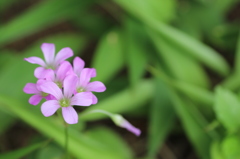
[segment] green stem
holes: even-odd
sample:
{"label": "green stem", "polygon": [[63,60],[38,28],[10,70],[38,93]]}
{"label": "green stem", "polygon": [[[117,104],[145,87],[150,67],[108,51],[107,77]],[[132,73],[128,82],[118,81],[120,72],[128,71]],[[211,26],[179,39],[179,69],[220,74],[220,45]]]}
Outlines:
{"label": "green stem", "polygon": [[69,158],[68,151],[68,125],[69,124],[65,123],[65,158],[68,159]]}
{"label": "green stem", "polygon": [[58,116],[62,119],[64,125],[65,131],[65,148],[64,146],[65,152],[65,159],[68,159],[69,158],[68,149],[68,125],[64,120],[63,118],[60,110],[57,111]]}

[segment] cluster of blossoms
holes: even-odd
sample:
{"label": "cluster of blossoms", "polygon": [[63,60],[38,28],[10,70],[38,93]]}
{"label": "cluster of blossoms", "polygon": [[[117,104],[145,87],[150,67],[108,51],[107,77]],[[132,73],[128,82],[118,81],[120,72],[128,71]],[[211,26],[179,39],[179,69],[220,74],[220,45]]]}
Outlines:
{"label": "cluster of blossoms", "polygon": [[[34,70],[34,75],[37,79],[37,83],[27,83],[24,88],[23,91],[28,94],[34,94],[29,98],[29,103],[33,105],[38,105],[43,98],[47,100],[41,105],[41,111],[43,115],[47,117],[53,115],[61,107],[63,117],[67,124],[76,124],[78,121],[78,115],[73,106],[89,106],[98,102],[97,97],[91,92],[104,92],[106,89],[105,85],[99,81],[90,82],[91,78],[96,77],[96,70],[93,68],[84,68],[85,64],[83,60],[79,57],[75,57],[73,61],[73,67],[66,59],[73,56],[73,51],[67,47],[60,50],[55,57],[55,45],[50,43],[43,43],[41,46],[42,53],[43,51],[45,61],[38,57],[31,57],[23,59],[29,63],[41,65]],[[120,121],[115,122],[117,125],[125,128],[131,131],[135,134],[140,136],[140,131],[134,127],[129,123],[126,124],[126,120],[124,118]]]}

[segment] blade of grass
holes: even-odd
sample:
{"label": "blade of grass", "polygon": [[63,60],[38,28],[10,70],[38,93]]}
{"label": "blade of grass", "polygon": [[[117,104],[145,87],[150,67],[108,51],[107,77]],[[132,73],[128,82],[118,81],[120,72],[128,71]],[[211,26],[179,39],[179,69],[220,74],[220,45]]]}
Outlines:
{"label": "blade of grass", "polygon": [[150,30],[149,31],[150,37],[151,37],[154,43],[156,48],[158,49],[158,53],[161,59],[162,57],[163,59],[170,71],[173,75],[176,78],[182,81],[192,84],[207,88],[209,87],[209,80],[204,70],[196,60],[184,54],[185,53],[180,51],[182,50],[178,50],[174,47],[165,41],[159,36]]}
{"label": "blade of grass", "polygon": [[173,47],[176,47],[176,49],[181,49],[181,51],[201,62],[221,75],[227,75],[229,72],[229,67],[227,63],[216,51],[204,44],[176,29],[168,25],[156,20],[144,12],[142,12],[141,4],[140,6],[136,1],[135,3],[131,3],[131,1],[125,0],[114,0],[127,11],[138,19],[143,22],[143,24],[154,31],[166,41]]}
{"label": "blade of grass", "polygon": [[48,143],[44,142],[44,143],[42,142],[40,143],[34,144],[20,149],[9,152],[2,154],[0,154],[0,159],[18,159],[22,158],[32,152],[46,145]]}
{"label": "blade of grass", "polygon": [[84,11],[91,2],[92,1],[84,1],[80,2],[75,0],[63,1],[53,0],[49,0],[51,1],[43,1],[40,3],[34,6],[25,12],[6,24],[0,26],[0,45],[4,45],[5,44],[13,41],[22,37],[26,36],[43,29],[55,23],[62,21],[66,19],[72,15],[76,14],[80,11]]}
{"label": "blade of grass", "polygon": [[194,146],[199,156],[204,159],[210,159],[209,148],[210,148],[211,138],[204,130],[204,126],[200,123],[199,122],[191,111],[188,109],[187,102],[184,101],[183,98],[178,95],[173,91],[171,91],[171,95],[174,106],[177,113],[180,118],[186,133],[188,137]]}
{"label": "blade of grass", "polygon": [[118,30],[112,30],[104,36],[101,40],[93,57],[92,66],[92,67],[96,69],[98,74],[98,75],[93,79],[101,81],[106,81],[104,82],[111,80],[124,65],[124,59],[122,47],[122,41],[121,32]]}
{"label": "blade of grass", "polygon": [[126,58],[128,69],[128,74],[130,82],[133,88],[134,88],[136,84],[140,81],[145,71],[146,65],[148,60],[144,48],[144,42],[145,41],[141,40],[145,38],[143,34],[142,29],[135,23],[131,20],[130,19],[126,19],[125,22],[125,37],[123,42],[125,47],[125,51],[124,51],[127,58]]}
{"label": "blade of grass", "polygon": [[[8,96],[0,95],[0,106],[6,109],[8,109],[12,112],[22,120],[27,123],[31,126],[36,129],[43,134],[53,139],[60,145],[63,147],[65,146],[64,128],[54,122],[53,118],[47,118],[42,115],[39,110],[38,112],[37,112],[33,110],[38,108],[34,107],[33,107],[26,103],[15,99]],[[69,129],[69,152],[75,156],[77,158],[85,158],[92,159],[101,158],[110,159],[114,158],[119,159],[125,159],[119,154],[120,155],[115,155],[116,153],[108,151],[107,147],[102,143],[100,143],[72,129]]]}
{"label": "blade of grass", "polygon": [[159,79],[155,79],[155,89],[154,98],[152,104],[150,108],[149,121],[149,126],[148,130],[149,134],[148,141],[148,155],[147,153],[148,158],[155,158],[156,156],[158,151],[164,142],[165,139],[169,133],[174,123],[175,119],[175,113],[169,94],[168,89],[164,83],[160,80]]}

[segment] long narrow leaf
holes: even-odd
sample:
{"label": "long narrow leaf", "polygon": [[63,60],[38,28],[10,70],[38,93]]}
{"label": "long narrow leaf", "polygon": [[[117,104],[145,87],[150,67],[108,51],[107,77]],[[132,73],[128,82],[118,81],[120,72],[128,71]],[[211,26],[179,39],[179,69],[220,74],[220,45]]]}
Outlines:
{"label": "long narrow leaf", "polygon": [[18,159],[22,158],[28,154],[34,151],[35,150],[36,150],[46,144],[45,142],[43,143],[39,143],[32,145],[16,150],[2,154],[0,154],[0,159]]}
{"label": "long narrow leaf", "polygon": [[122,44],[122,38],[119,30],[115,30],[111,31],[101,39],[100,43],[98,46],[93,59],[92,66],[92,67],[96,68],[98,76],[94,79],[96,80],[103,81],[108,81],[116,75],[116,74],[124,65],[124,60]]}
{"label": "long narrow leaf", "polygon": [[[53,118],[47,118],[43,116],[40,112],[40,110],[37,112],[32,110],[37,109],[37,108],[31,106],[25,102],[20,102],[20,101],[13,98],[7,97],[9,96],[0,95],[0,106],[10,110],[17,116],[24,121],[40,132],[51,138],[53,138],[56,142],[62,146],[65,146],[65,134],[63,128],[57,124],[53,120]],[[109,152],[106,146],[104,146],[104,143],[99,143],[88,137],[72,129],[70,129],[69,134],[69,152],[73,154],[77,158],[83,158],[94,159],[99,158],[110,159],[114,158],[119,159],[124,159],[123,157],[119,155],[115,155],[115,153],[113,152]]]}
{"label": "long narrow leaf", "polygon": [[175,113],[169,94],[168,89],[164,83],[160,80],[159,79],[155,79],[155,86],[156,84],[153,102],[150,109],[149,120],[149,126],[148,153],[148,157],[151,158],[155,158],[157,152],[163,143],[165,139],[170,131],[173,125],[175,117]]}
{"label": "long narrow leaf", "polygon": [[229,67],[225,60],[215,51],[211,48],[207,46],[193,38],[178,30],[170,26],[159,21],[157,21],[144,12],[142,12],[141,7],[137,2],[133,3],[127,0],[115,0],[115,1],[134,16],[138,18],[140,20],[148,27],[155,31],[160,36],[165,40],[171,43],[172,47],[176,47],[176,48],[180,49],[187,54],[193,57],[215,71],[222,75],[227,75],[229,72]]}
{"label": "long narrow leaf", "polygon": [[25,12],[6,24],[0,26],[0,45],[4,45],[4,44],[25,36],[29,35],[40,30],[57,22],[59,22],[67,18],[73,14],[76,14],[79,10],[83,12],[83,8],[87,6],[92,1],[84,1],[80,2],[75,0],[63,1],[53,0],[49,0],[51,1],[44,1],[35,6],[34,6]]}

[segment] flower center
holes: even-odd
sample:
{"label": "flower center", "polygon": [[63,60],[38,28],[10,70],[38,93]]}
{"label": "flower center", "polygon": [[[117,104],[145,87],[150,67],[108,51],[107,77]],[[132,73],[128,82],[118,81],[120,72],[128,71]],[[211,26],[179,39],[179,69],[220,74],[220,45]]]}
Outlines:
{"label": "flower center", "polygon": [[68,99],[61,99],[59,102],[60,106],[62,107],[66,107],[70,106],[70,100]]}
{"label": "flower center", "polygon": [[80,87],[78,89],[77,87],[77,92],[80,93],[81,92],[85,92],[86,90],[84,88]]}
{"label": "flower center", "polygon": [[44,97],[48,96],[48,93],[42,92],[41,91],[41,96]]}
{"label": "flower center", "polygon": [[45,69],[49,69],[56,70],[56,67],[52,64],[46,64]]}
{"label": "flower center", "polygon": [[61,90],[62,86],[62,82],[56,81],[55,83]]}

